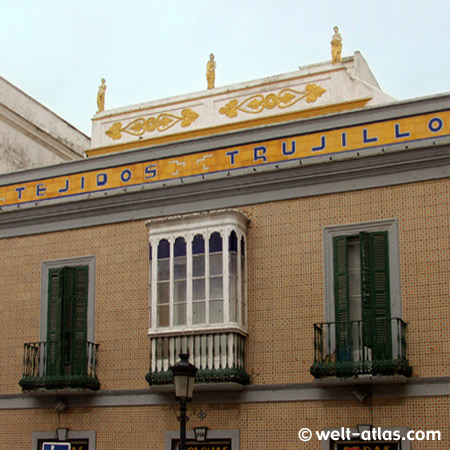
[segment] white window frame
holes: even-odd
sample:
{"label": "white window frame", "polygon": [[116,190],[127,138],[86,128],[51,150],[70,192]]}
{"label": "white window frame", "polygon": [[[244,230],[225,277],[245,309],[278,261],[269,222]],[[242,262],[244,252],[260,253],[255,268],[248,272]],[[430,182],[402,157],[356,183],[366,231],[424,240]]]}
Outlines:
{"label": "white window frame", "polygon": [[[206,331],[225,328],[246,331],[247,302],[246,293],[246,280],[241,278],[246,276],[247,268],[242,268],[241,259],[241,242],[243,238],[245,245],[245,266],[248,252],[246,235],[249,220],[244,214],[235,210],[219,210],[221,211],[208,212],[168,217],[149,220],[146,224],[149,232],[149,240],[152,253],[152,260],[150,278],[150,320],[149,335],[179,334],[180,332],[199,331]],[[195,235],[203,235],[205,242],[205,266],[209,263],[209,239],[216,231],[222,236],[223,280],[223,322],[209,324],[208,305],[206,305],[206,323],[198,324],[193,324],[192,319],[192,243]],[[187,271],[187,319],[185,325],[173,325],[173,248],[175,240],[180,237],[184,238],[186,245]],[[171,263],[170,280],[170,321],[168,327],[157,327],[157,263],[158,245],[161,240],[168,240],[171,249],[170,256]],[[238,242],[237,263],[238,286],[242,286],[237,301],[237,320],[232,322],[229,315],[230,308],[229,299],[229,261],[228,238],[233,230],[236,234]],[[205,291],[209,289],[208,271],[205,267],[206,282]]]}

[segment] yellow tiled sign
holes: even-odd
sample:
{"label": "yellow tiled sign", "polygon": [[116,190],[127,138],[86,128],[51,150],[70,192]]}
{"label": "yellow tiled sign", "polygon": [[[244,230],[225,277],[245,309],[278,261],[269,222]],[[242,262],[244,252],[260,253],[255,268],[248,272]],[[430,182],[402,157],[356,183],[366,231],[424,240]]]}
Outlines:
{"label": "yellow tiled sign", "polygon": [[191,177],[200,177],[206,174],[229,171],[270,164],[282,164],[286,162],[352,151],[363,151],[370,148],[387,146],[399,143],[450,136],[450,111],[441,111],[436,113],[414,116],[307,134],[300,134],[293,137],[277,139],[208,151],[106,168],[58,177],[42,179],[14,185],[0,186],[0,207],[33,202],[38,203],[51,199],[59,199],[116,189]]}

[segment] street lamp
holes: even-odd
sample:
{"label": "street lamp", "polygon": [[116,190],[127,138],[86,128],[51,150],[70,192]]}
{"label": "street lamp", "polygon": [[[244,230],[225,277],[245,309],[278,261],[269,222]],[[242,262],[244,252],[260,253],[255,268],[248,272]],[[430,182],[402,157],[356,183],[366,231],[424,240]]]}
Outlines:
{"label": "street lamp", "polygon": [[198,369],[188,361],[189,354],[179,354],[180,360],[170,367],[173,374],[173,378],[175,389],[175,393],[176,399],[180,401],[180,443],[179,450],[186,450],[186,419],[187,402],[190,402],[192,398],[194,385],[195,376]]}

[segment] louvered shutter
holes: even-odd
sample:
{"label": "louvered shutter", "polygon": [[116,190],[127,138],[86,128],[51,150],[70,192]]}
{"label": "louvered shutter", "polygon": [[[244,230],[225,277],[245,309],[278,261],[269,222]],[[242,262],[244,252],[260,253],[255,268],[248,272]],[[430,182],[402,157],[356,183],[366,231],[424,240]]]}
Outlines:
{"label": "louvered shutter", "polygon": [[61,356],[62,312],[62,269],[49,269],[48,294],[48,309],[47,332],[47,344],[46,367],[46,375],[55,376],[61,375]]}
{"label": "louvered shutter", "polygon": [[63,325],[62,330],[62,351],[63,373],[65,375],[71,375],[72,355],[72,336],[73,304],[75,299],[76,269],[72,267],[64,267],[63,272],[63,300],[62,321]]}
{"label": "louvered shutter", "polygon": [[347,238],[344,236],[334,237],[333,245],[334,251],[334,275],[335,307],[336,336],[337,358],[340,361],[351,361],[351,341],[349,307],[348,269]]}
{"label": "louvered shutter", "polygon": [[87,311],[88,289],[88,266],[81,266],[74,268],[75,277],[74,278],[74,296],[72,302],[72,320],[71,333],[72,337],[71,344],[71,362],[72,374],[77,375],[85,375],[87,362],[86,358],[87,354]]}
{"label": "louvered shutter", "polygon": [[371,270],[371,276],[370,287],[372,303],[372,326],[373,358],[377,360],[392,359],[392,346],[390,312],[389,266],[388,237],[388,232],[376,232],[369,234]]}

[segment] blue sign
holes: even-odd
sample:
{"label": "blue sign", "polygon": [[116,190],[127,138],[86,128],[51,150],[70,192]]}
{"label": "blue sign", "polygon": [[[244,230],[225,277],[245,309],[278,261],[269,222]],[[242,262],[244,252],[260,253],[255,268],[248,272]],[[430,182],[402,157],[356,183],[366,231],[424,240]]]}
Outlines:
{"label": "blue sign", "polygon": [[69,443],[63,443],[57,442],[59,443],[54,443],[48,442],[50,443],[43,443],[42,450],[71,450],[71,444]]}

